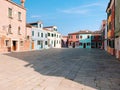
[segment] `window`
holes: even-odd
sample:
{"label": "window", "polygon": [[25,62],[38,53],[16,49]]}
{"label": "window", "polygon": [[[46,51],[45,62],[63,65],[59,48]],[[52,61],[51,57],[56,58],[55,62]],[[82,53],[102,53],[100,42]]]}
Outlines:
{"label": "window", "polygon": [[82,46],[82,43],[79,43],[80,46]]}
{"label": "window", "polygon": [[11,18],[12,18],[12,9],[10,8],[8,8],[8,17]]}
{"label": "window", "polygon": [[41,26],[43,25],[39,24],[39,28],[43,27]]}
{"label": "window", "polygon": [[82,36],[80,36],[80,39],[82,39]]}
{"label": "window", "polygon": [[53,34],[50,35],[53,37]]}
{"label": "window", "polygon": [[45,34],[45,38],[47,38],[47,34]]}
{"label": "window", "polygon": [[41,33],[41,37],[43,37],[43,33]]}
{"label": "window", "polygon": [[57,39],[57,43],[58,45],[58,41]]}
{"label": "window", "polygon": [[72,39],[72,36],[71,35],[68,37]]}
{"label": "window", "polygon": [[11,27],[12,29],[11,24],[9,24],[8,29],[8,33],[11,34],[12,34],[11,29]]}
{"label": "window", "polygon": [[109,30],[111,30],[111,26],[112,26],[111,22],[109,22]]}
{"label": "window", "polygon": [[76,39],[79,39],[79,35],[76,35]]}
{"label": "window", "polygon": [[99,37],[99,41],[100,40],[103,38],[101,36],[97,36]]}
{"label": "window", "polygon": [[59,38],[61,38],[61,35],[59,35]]}
{"label": "window", "polygon": [[51,44],[53,44],[53,41],[51,41]]}
{"label": "window", "polygon": [[99,42],[99,46],[101,46],[101,42]]}
{"label": "window", "polygon": [[48,36],[50,36],[50,33],[48,33]]}
{"label": "window", "polygon": [[5,46],[9,46],[9,40],[5,40]]}
{"label": "window", "polygon": [[90,38],[89,34],[87,37],[88,38]]}
{"label": "window", "polygon": [[56,37],[56,34],[54,34],[54,37]]}
{"label": "window", "polygon": [[25,37],[27,38],[28,41],[30,38],[30,36]]}
{"label": "window", "polygon": [[90,43],[87,43],[87,46],[90,46]]}
{"label": "window", "polygon": [[48,44],[46,40],[45,43],[46,46]]}
{"label": "window", "polygon": [[21,12],[18,12],[18,20],[22,21],[21,20]]}
{"label": "window", "polygon": [[38,38],[40,35],[38,31],[38,33]]}
{"label": "window", "polygon": [[20,46],[23,46],[23,41],[20,41]]}
{"label": "window", "polygon": [[40,41],[37,41],[37,45],[40,45]]}
{"label": "window", "polygon": [[58,29],[54,28],[55,31],[58,31],[56,30]]}
{"label": "window", "polygon": [[19,25],[18,30],[18,35],[21,35],[20,31],[21,29]]}
{"label": "window", "polygon": [[32,36],[34,36],[34,31],[32,31]]}

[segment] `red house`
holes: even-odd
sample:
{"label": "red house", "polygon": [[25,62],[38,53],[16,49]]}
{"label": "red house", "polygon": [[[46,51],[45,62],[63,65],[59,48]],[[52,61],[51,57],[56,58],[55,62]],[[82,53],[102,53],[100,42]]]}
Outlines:
{"label": "red house", "polygon": [[77,32],[75,33],[69,33],[68,36],[68,47],[71,48],[75,48],[79,47],[79,33]]}

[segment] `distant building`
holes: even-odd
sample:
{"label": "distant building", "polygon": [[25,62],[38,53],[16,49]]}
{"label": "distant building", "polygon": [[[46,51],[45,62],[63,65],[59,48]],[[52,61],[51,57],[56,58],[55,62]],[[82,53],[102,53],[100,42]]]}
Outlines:
{"label": "distant building", "polygon": [[94,31],[94,32],[87,30],[83,30],[73,33],[68,34],[69,38],[68,43],[68,47],[71,48],[71,47],[74,48],[101,48],[101,42],[102,44],[101,39],[101,32],[99,31]]}
{"label": "distant building", "polygon": [[62,39],[61,33],[59,33],[56,26],[47,26],[49,27],[44,27],[44,30],[48,31],[47,32],[48,44],[48,48],[61,48],[61,37]]}
{"label": "distant building", "polygon": [[119,58],[120,60],[120,0],[115,0],[115,50],[116,54],[115,52],[116,58]]}
{"label": "distant building", "polygon": [[68,47],[71,48],[79,48],[79,33],[77,32],[73,33],[69,33],[68,36]]}
{"label": "distant building", "polygon": [[39,22],[29,23],[32,27],[31,33],[32,35],[32,49],[37,50],[47,49],[48,48],[48,44],[47,31],[46,32],[43,28],[43,26],[42,22],[38,21]]}
{"label": "distant building", "polygon": [[103,20],[101,26],[101,30],[102,34],[101,32],[102,36],[102,47],[100,47],[106,51],[107,51],[107,21],[105,20]]}
{"label": "distant building", "polygon": [[92,31],[91,42],[91,48],[101,48],[102,46],[102,42],[101,31],[94,31],[93,33]]}
{"label": "distant building", "polygon": [[24,2],[26,1],[22,0],[21,1],[21,5],[19,5],[15,3],[11,0],[0,0],[0,12],[1,10],[0,18],[1,16],[0,23],[0,52],[16,51],[22,51],[27,50],[26,46],[27,48],[26,43],[29,46],[27,43],[28,42],[29,44],[29,41],[26,42],[26,33],[25,35],[26,31],[26,10],[24,6]]}
{"label": "distant building", "polygon": [[63,47],[68,47],[68,36],[62,36],[61,45]]}
{"label": "distant building", "polygon": [[83,48],[91,48],[91,42],[92,32],[88,30],[83,30],[85,31],[80,30],[82,31],[79,31],[79,41],[80,45],[79,43],[80,46],[78,47]]}
{"label": "distant building", "polygon": [[115,29],[115,13],[114,15],[115,11],[115,9],[114,2],[115,4],[114,0],[110,0],[110,1],[106,10],[107,14],[107,32],[108,30],[107,34],[108,42],[107,50],[111,55],[115,55],[115,37],[114,33]]}

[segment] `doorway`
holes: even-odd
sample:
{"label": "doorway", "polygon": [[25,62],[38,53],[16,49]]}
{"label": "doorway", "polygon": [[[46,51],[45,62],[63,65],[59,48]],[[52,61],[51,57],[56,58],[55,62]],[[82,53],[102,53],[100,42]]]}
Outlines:
{"label": "doorway", "polygon": [[32,49],[34,49],[34,41],[32,41]]}
{"label": "doorway", "polygon": [[75,42],[73,42],[73,48],[75,48]]}
{"label": "doorway", "polygon": [[84,43],[83,48],[86,48],[86,43]]}
{"label": "doorway", "polygon": [[17,41],[13,41],[12,44],[13,42],[13,51],[16,51],[17,49]]}
{"label": "doorway", "polygon": [[96,48],[98,48],[98,43],[96,41]]}
{"label": "doorway", "polygon": [[54,41],[54,47],[56,47],[56,41]]}

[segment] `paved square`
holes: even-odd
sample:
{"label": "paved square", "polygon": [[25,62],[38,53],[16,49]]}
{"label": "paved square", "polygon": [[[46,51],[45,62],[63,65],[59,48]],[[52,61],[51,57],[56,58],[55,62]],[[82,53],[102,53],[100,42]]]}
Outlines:
{"label": "paved square", "polygon": [[17,52],[5,54],[0,54],[0,90],[120,90],[120,61],[119,61],[112,56],[105,52],[105,51],[97,49],[51,49],[47,50],[40,51],[22,52]]}

